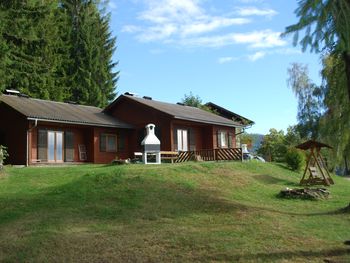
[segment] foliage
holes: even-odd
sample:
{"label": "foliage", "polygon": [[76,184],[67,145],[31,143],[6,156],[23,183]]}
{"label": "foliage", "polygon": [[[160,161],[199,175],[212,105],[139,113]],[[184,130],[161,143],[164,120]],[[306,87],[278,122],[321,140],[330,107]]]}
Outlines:
{"label": "foliage", "polygon": [[189,95],[185,94],[181,101],[184,105],[194,107],[199,108],[206,111],[216,114],[216,112],[214,111],[209,107],[202,103],[202,99],[197,95],[193,95],[193,94],[191,91]]}
{"label": "foliage", "polygon": [[298,44],[299,34],[300,31],[306,33],[300,42],[304,51],[308,47],[317,52],[325,50],[325,49],[332,54],[338,54],[340,60],[345,64],[345,69],[342,74],[346,75],[346,80],[342,89],[347,90],[348,101],[350,98],[350,15],[350,0],[301,0],[295,14],[300,18],[297,23],[286,28],[285,33],[286,34],[294,33],[294,44]]}
{"label": "foliage", "polygon": [[287,128],[287,132],[285,135],[285,141],[288,146],[295,146],[302,143],[302,142],[306,140],[304,138],[303,140],[300,134],[300,129],[298,125],[294,125],[296,126],[290,126]]}
{"label": "foliage", "polygon": [[323,111],[322,103],[323,99],[323,94],[322,89],[316,86],[310,79],[308,75],[308,69],[307,65],[298,64],[294,62],[288,70],[289,77],[287,82],[292,89],[296,96],[298,100],[298,116],[297,114],[298,122],[297,129],[300,134],[301,138],[310,138],[317,139],[319,132],[319,121]]}
{"label": "foliage", "polygon": [[249,133],[243,132],[245,133],[240,134],[237,136],[237,140],[242,144],[247,144],[248,151],[255,154],[260,147],[264,137],[264,135],[260,134]]}
{"label": "foliage", "polygon": [[[349,262],[350,256],[343,242],[349,239],[349,215],[338,211],[349,204],[350,181],[335,176],[335,185],[331,187],[332,198],[318,202],[280,199],[275,196],[281,189],[297,187],[301,175],[275,164],[248,162],[221,162],[217,163],[191,163],[154,166],[137,165],[123,166],[85,165],[62,167],[22,168],[9,167],[6,172],[9,176],[1,177],[0,192],[0,262],[50,262],[59,259],[63,262],[200,262],[211,261],[234,262],[322,262],[326,258],[333,262]],[[325,226],[332,226],[330,231],[325,231]]]}
{"label": "foliage", "polygon": [[292,170],[296,171],[300,171],[305,165],[305,153],[300,150],[293,147],[292,147],[288,149],[285,158],[285,160],[287,164]]}
{"label": "foliage", "polygon": [[8,156],[9,156],[7,151],[7,147],[6,147],[2,145],[0,145],[0,171],[3,167],[3,165]]}
{"label": "foliage", "polygon": [[242,133],[244,134],[239,135],[241,145],[242,144],[246,144],[249,150],[250,148],[251,150],[253,143],[253,139],[252,135],[247,133]]}
{"label": "foliage", "polygon": [[350,155],[350,104],[347,99],[346,92],[343,88],[346,81],[346,77],[343,73],[345,69],[345,65],[340,55],[335,54],[324,57],[322,75],[324,79],[325,93],[325,101],[326,111],[321,120],[321,135],[325,141],[334,147],[335,151],[335,155],[334,162],[341,165],[344,161],[347,162],[345,157]]}
{"label": "foliage", "polygon": [[117,64],[112,62],[112,56],[115,49],[116,39],[112,37],[109,27],[110,18],[101,7],[100,1],[72,0],[35,0],[19,1],[0,1],[0,17],[1,21],[0,30],[0,92],[6,88],[18,90],[33,97],[58,101],[71,100],[84,104],[99,106],[104,106],[116,96],[114,92],[119,74],[113,70]]}
{"label": "foliage", "polygon": [[269,134],[265,135],[262,143],[261,146],[258,150],[258,154],[260,154],[264,156],[266,160],[274,162],[280,162],[284,161],[286,152],[287,152],[287,146],[285,142],[284,134],[283,130],[278,131],[274,128],[270,129]]}

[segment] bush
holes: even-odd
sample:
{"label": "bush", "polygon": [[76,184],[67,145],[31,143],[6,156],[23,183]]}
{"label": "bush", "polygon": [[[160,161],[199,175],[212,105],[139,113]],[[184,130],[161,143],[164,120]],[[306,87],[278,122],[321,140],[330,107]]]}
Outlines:
{"label": "bush", "polygon": [[3,167],[4,162],[8,156],[7,149],[5,146],[0,145],[0,171]]}
{"label": "bush", "polygon": [[285,158],[287,164],[292,170],[296,171],[300,171],[303,167],[305,164],[305,155],[302,151],[295,148],[289,148],[287,152]]}

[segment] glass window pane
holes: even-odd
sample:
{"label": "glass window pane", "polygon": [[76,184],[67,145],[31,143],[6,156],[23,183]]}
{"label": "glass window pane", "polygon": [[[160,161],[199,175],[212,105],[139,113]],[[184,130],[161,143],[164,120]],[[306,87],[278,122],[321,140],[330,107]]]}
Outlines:
{"label": "glass window pane", "polygon": [[105,152],[106,150],[106,136],[105,134],[101,134],[100,137],[100,150],[101,152]]}
{"label": "glass window pane", "polygon": [[223,131],[221,133],[221,147],[227,147],[227,140],[228,142],[227,137],[227,133]]}
{"label": "glass window pane", "polygon": [[55,133],[53,132],[48,132],[48,160],[50,161],[54,161],[55,159]]}
{"label": "glass window pane", "polygon": [[125,149],[125,137],[126,137],[124,132],[119,132],[117,137],[117,141],[118,151],[124,151]]}
{"label": "glass window pane", "polygon": [[63,133],[61,132],[57,132],[56,135],[56,161],[63,161]]}
{"label": "glass window pane", "polygon": [[37,158],[40,160],[45,161],[47,160],[47,148],[48,138],[47,136],[48,134],[46,130],[39,130],[38,133],[38,154]]}
{"label": "glass window pane", "polygon": [[116,152],[116,136],[111,135],[106,138],[108,138],[107,147],[107,151],[112,152]]}
{"label": "glass window pane", "polygon": [[74,133],[72,132],[65,132],[65,161],[70,162],[74,161]]}

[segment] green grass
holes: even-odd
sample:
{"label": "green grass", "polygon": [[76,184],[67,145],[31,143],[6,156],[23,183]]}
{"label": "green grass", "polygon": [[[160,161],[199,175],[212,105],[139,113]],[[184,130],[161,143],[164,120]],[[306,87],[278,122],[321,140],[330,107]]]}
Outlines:
{"label": "green grass", "polygon": [[194,163],[154,166],[135,165],[116,166],[87,165],[63,167],[6,168],[5,173],[0,174],[0,262],[196,262],[323,262],[324,258],[338,262],[350,262],[350,250],[342,243],[350,238],[350,215],[339,211],[350,203],[350,181],[342,178],[335,178],[336,184],[330,188],[332,198],[320,201],[279,199],[275,196],[286,187],[296,187],[301,176],[277,164],[225,162],[221,163]]}

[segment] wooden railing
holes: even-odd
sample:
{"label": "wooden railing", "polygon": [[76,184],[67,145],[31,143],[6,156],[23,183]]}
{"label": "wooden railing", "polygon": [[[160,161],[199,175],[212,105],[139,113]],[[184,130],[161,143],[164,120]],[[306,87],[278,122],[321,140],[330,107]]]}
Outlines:
{"label": "wooden railing", "polygon": [[194,160],[211,161],[232,160],[238,160],[242,161],[243,160],[242,149],[240,148],[221,148],[217,149],[202,150],[194,151],[180,151],[178,155],[178,157],[175,162],[178,163]]}

